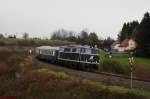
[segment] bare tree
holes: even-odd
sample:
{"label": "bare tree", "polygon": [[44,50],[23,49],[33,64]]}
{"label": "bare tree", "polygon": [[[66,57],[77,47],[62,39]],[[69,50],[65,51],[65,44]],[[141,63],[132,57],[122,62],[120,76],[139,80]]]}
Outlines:
{"label": "bare tree", "polygon": [[28,33],[24,33],[23,36],[23,37],[25,40],[29,38],[29,34]]}

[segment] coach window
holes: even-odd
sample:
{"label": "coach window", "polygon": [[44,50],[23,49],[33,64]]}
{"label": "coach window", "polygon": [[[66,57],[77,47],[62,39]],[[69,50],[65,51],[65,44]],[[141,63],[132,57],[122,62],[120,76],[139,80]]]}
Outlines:
{"label": "coach window", "polygon": [[55,55],[55,51],[52,51],[52,55],[54,56]]}
{"label": "coach window", "polygon": [[52,50],[51,55],[55,56],[54,55],[54,50]]}
{"label": "coach window", "polygon": [[42,54],[46,53],[44,51],[44,50],[41,50]]}
{"label": "coach window", "polygon": [[41,52],[43,51],[39,50],[39,54],[43,53]]}
{"label": "coach window", "polygon": [[64,52],[70,52],[71,49],[70,48],[66,48],[65,47]]}
{"label": "coach window", "polygon": [[45,50],[45,54],[48,54],[48,50]]}
{"label": "coach window", "polygon": [[50,55],[53,55],[53,51],[51,49],[50,51]]}
{"label": "coach window", "polygon": [[49,54],[51,55],[51,50],[49,50]]}
{"label": "coach window", "polygon": [[59,51],[63,52],[64,50],[64,48],[60,48]]}
{"label": "coach window", "polygon": [[81,53],[85,53],[86,51],[85,47],[84,49],[83,47],[81,50]]}
{"label": "coach window", "polygon": [[74,48],[73,47],[72,52],[76,52],[77,50],[78,49]]}

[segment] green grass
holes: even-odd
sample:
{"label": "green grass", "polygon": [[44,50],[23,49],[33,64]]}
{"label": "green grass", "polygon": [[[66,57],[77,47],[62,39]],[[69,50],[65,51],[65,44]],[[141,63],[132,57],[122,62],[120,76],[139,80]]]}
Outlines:
{"label": "green grass", "polygon": [[113,56],[112,59],[113,60],[117,61],[122,64],[126,66],[129,64],[129,61],[127,56]]}
{"label": "green grass", "polygon": [[[150,59],[141,57],[134,57],[134,64],[146,66],[144,67],[148,68],[146,67],[150,68]],[[112,60],[115,60],[126,66],[129,66],[129,60],[127,56],[114,56],[113,55]]]}
{"label": "green grass", "polygon": [[[143,65],[149,68],[150,68],[150,59],[149,58],[139,57],[134,57],[134,63],[139,65]],[[114,56],[110,59],[113,60],[118,61],[120,63],[126,66],[130,65],[129,64],[129,61],[128,56],[123,56],[119,55],[121,56],[117,55],[119,56]],[[100,50],[100,62],[102,62],[104,60],[108,59],[108,55],[106,54],[107,53],[102,50]]]}
{"label": "green grass", "polygon": [[100,54],[99,56],[100,62],[101,62],[108,58],[106,52],[101,49],[99,50]]}
{"label": "green grass", "polygon": [[147,97],[149,99],[150,99],[150,92],[148,91],[146,91],[138,89],[133,89],[135,88],[132,89],[120,87],[115,86],[111,86],[110,89],[112,92],[115,92],[123,94],[128,93],[134,93],[136,95],[141,95]]}
{"label": "green grass", "polygon": [[[118,55],[112,56],[111,60],[110,58],[109,60],[107,53],[102,50],[100,50],[100,65],[99,70],[102,71],[114,73],[118,74],[118,73],[120,74],[129,75],[130,69],[129,63],[129,59],[128,56]],[[138,77],[143,78],[143,76],[144,75],[149,75],[149,72],[148,71],[150,71],[150,59],[142,57],[134,57],[134,68],[139,72],[135,72],[137,73]],[[141,74],[141,76],[138,75],[138,74],[139,74],[145,71],[146,68],[147,72],[145,72],[145,74]],[[148,77],[143,79],[149,79],[148,76],[146,76]],[[122,72],[117,72],[119,71],[124,71]],[[140,68],[140,73],[139,71]]]}
{"label": "green grass", "polygon": [[2,39],[1,37],[0,42],[16,42],[18,40],[16,39],[11,38],[3,39],[5,38]]}
{"label": "green grass", "polygon": [[145,98],[150,99],[150,92],[148,91],[147,91],[140,89],[134,89],[133,87],[133,89],[121,87],[115,86],[106,86],[102,84],[95,82],[92,84],[97,87],[94,87],[98,89],[98,90],[103,89],[107,89],[111,91],[112,93],[121,94],[128,94],[129,93],[142,96],[147,97]]}

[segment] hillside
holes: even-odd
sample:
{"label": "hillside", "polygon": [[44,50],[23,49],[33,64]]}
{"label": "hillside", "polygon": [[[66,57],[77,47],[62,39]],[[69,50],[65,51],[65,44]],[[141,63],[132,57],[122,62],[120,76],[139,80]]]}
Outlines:
{"label": "hillside", "polygon": [[50,99],[48,98],[55,99],[149,99],[150,97],[150,93],[147,91],[142,90],[134,89],[131,90],[126,88],[113,86],[104,85],[104,84],[85,79],[78,79],[65,73],[62,71],[53,70],[46,68],[39,64],[34,61],[32,56],[28,55],[27,51],[20,48],[17,51],[11,50],[16,48],[8,47],[1,47],[0,54],[0,95],[3,96],[15,96],[20,99]]}

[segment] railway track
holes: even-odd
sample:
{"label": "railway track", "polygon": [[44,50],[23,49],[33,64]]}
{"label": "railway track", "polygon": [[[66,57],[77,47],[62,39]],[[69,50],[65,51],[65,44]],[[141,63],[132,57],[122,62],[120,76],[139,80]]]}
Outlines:
{"label": "railway track", "polygon": [[[43,61],[41,61],[37,59],[34,56],[34,59],[37,63],[42,65],[44,67],[57,71],[62,71],[68,74],[77,78],[78,79],[86,79],[94,81],[103,83],[107,85],[118,86],[126,87],[129,88],[130,86],[130,77],[121,75],[112,74],[104,72],[90,71],[86,71],[78,70],[70,68],[69,68],[62,66],[54,64],[51,64],[47,62]],[[150,82],[149,80],[145,80],[136,78],[133,78],[133,88],[143,89],[148,90],[150,91]]]}
{"label": "railway track", "polygon": [[[113,76],[122,78],[126,79],[130,79],[130,76],[128,76],[120,75],[111,73],[103,72],[93,71],[91,72],[96,73],[104,75]],[[148,82],[150,83],[150,80],[142,79],[135,77],[133,77],[133,80],[141,81]]]}

